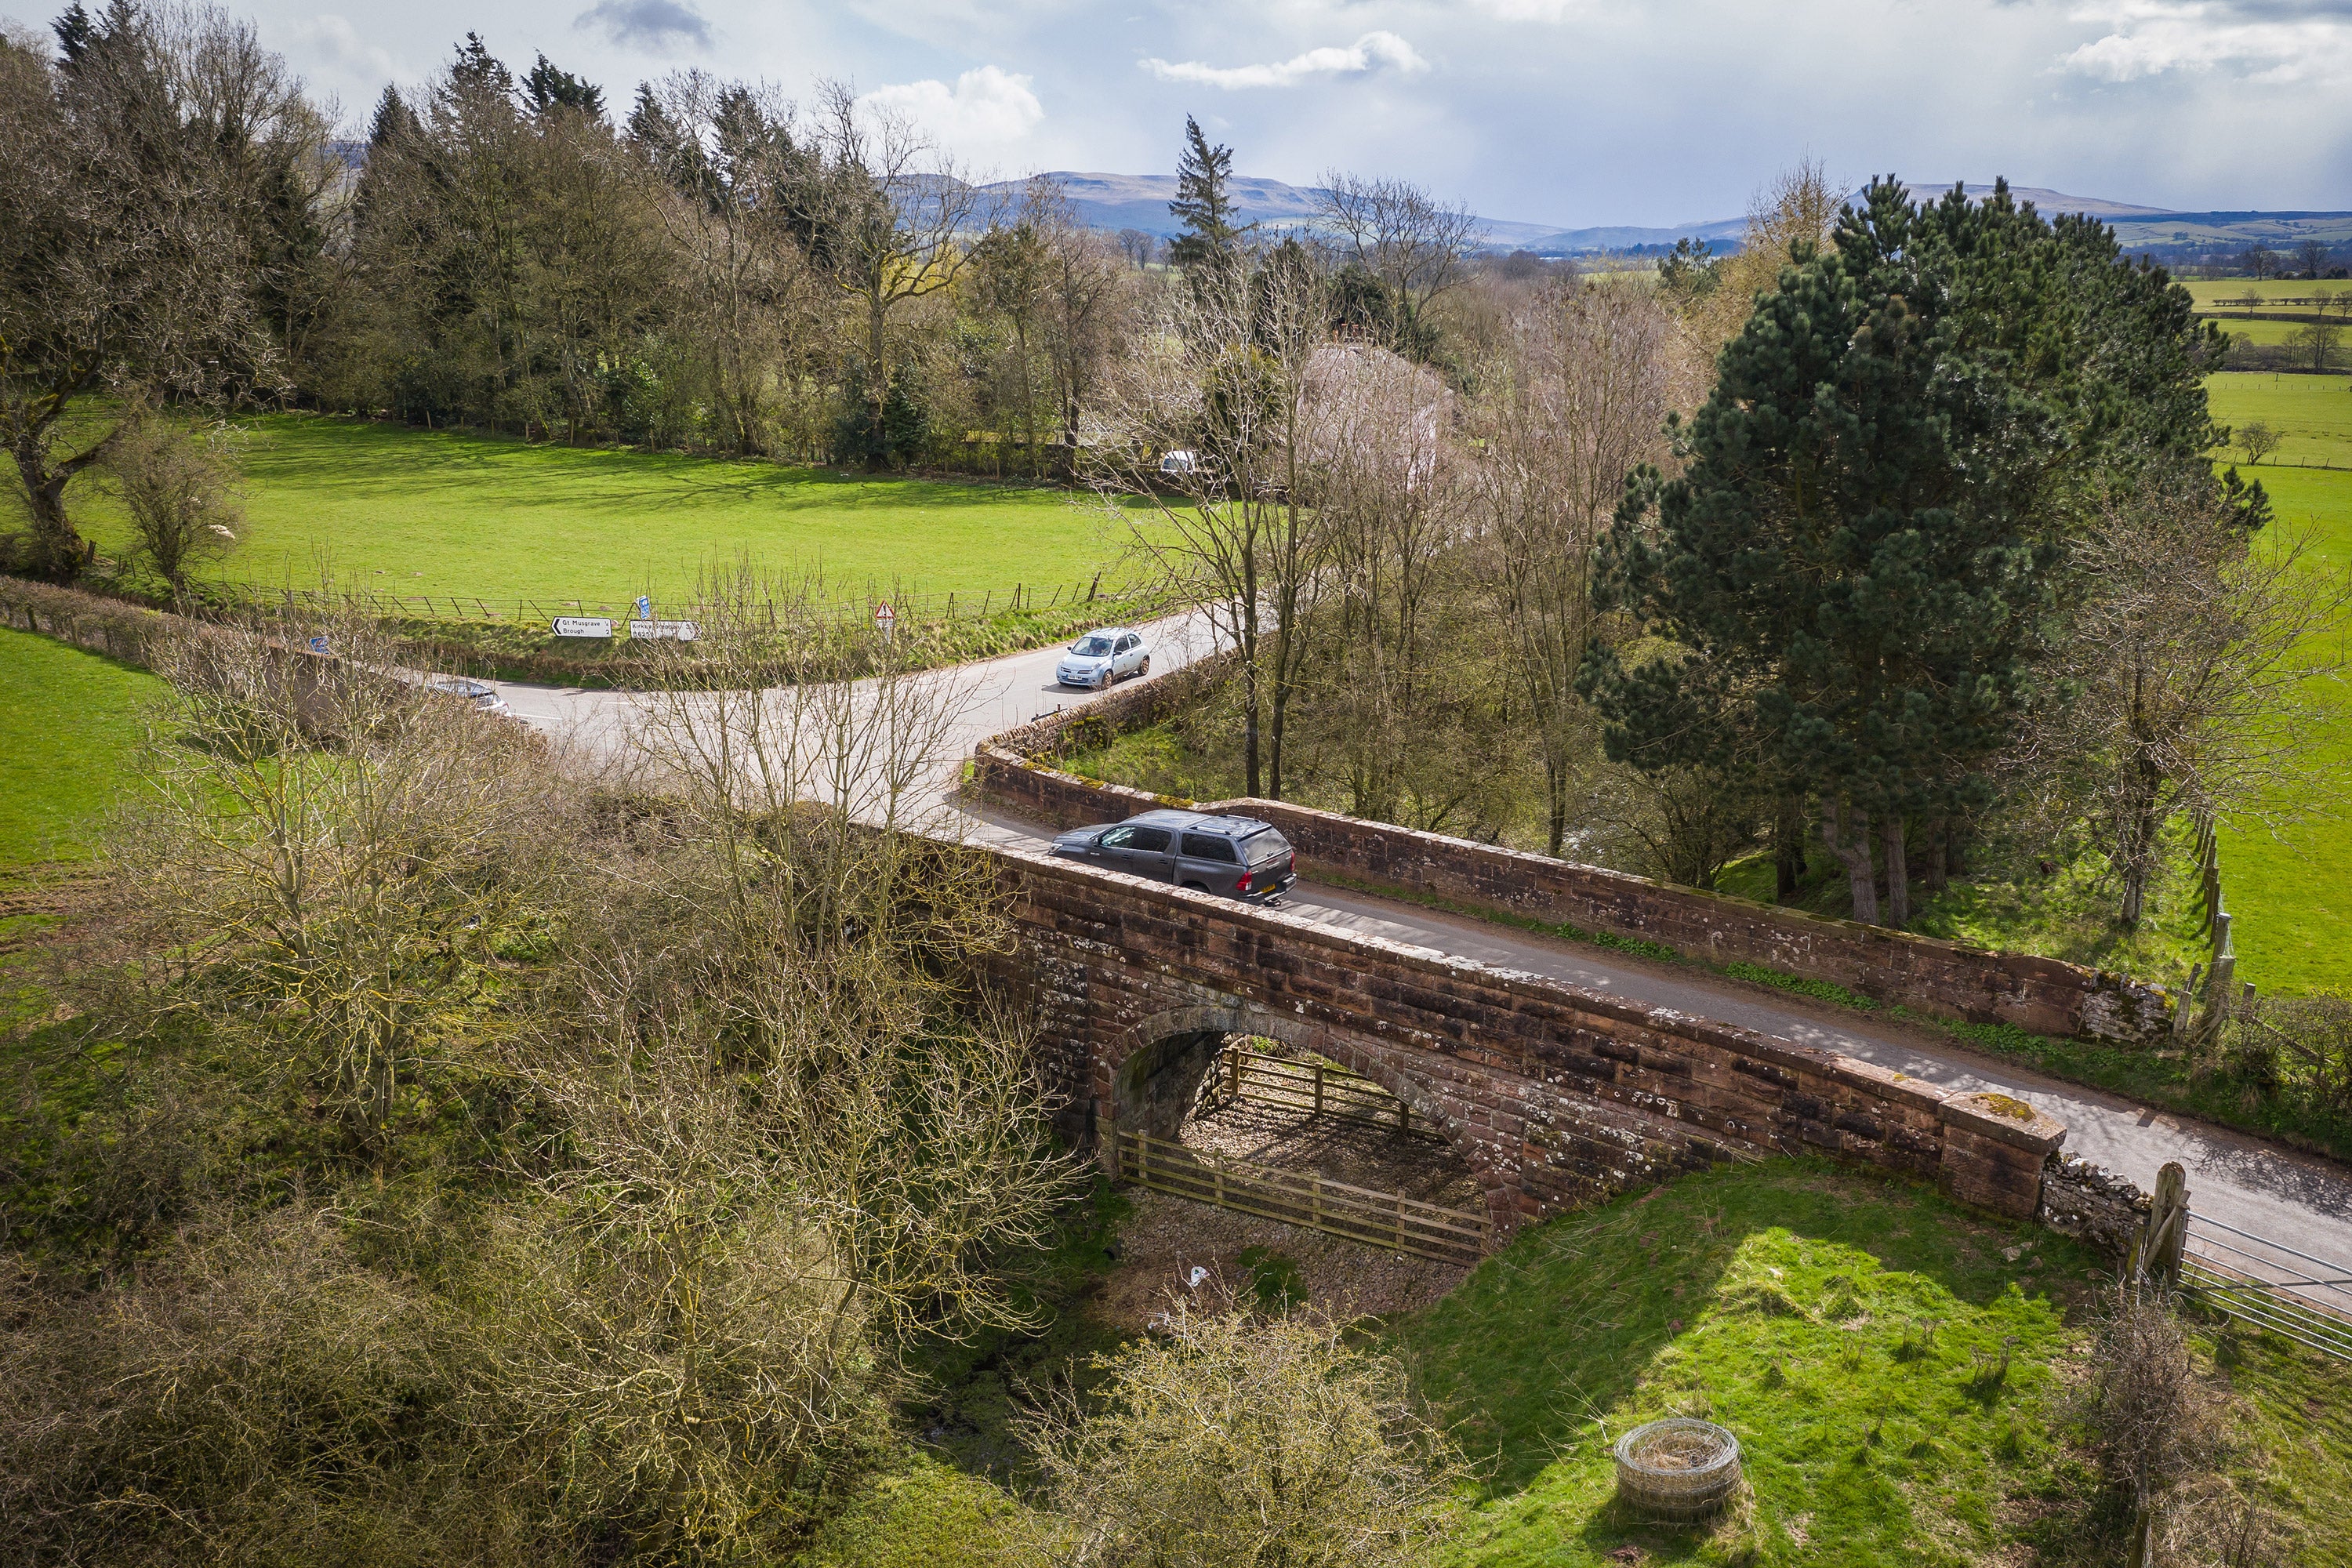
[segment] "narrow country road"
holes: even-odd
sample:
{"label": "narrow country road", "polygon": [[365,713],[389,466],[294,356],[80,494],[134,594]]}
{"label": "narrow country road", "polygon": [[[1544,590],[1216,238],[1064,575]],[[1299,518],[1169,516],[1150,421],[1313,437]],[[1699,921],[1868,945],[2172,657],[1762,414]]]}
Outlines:
{"label": "narrow country road", "polygon": [[[1974,1052],[1941,1031],[1914,1027],[1686,967],[1632,958],[1612,950],[1548,939],[1512,928],[1302,882],[1281,903],[1286,911],[1309,921],[1497,967],[1538,974],[1646,1005],[1663,1006],[1864,1058],[1945,1088],[1999,1090],[2027,1100],[2068,1124],[2067,1148],[2148,1189],[2165,1161],[2184,1164],[2198,1213],[2319,1257],[2352,1263],[2352,1170],[2217,1127],[2149,1110],[2115,1095],[2063,1083]],[[982,741],[1034,719],[1093,699],[1054,684],[1058,647],[970,664],[940,677],[956,682],[961,706],[934,757],[925,759],[926,799],[940,827],[975,841],[1043,847],[1049,830],[961,802],[953,793],[961,763]],[[514,713],[541,727],[609,743],[625,731],[635,700],[628,694],[496,682]],[[1213,639],[1198,617],[1181,617],[1151,626],[1156,676],[1208,652]]]}

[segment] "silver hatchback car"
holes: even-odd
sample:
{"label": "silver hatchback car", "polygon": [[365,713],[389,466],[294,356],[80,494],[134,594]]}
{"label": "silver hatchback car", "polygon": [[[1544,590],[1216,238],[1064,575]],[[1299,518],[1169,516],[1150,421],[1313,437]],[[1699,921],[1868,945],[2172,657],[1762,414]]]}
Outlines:
{"label": "silver hatchback car", "polygon": [[1149,674],[1151,661],[1150,647],[1140,632],[1129,627],[1102,627],[1082,636],[1066,650],[1056,664],[1056,681],[1058,685],[1106,689],[1120,679]]}
{"label": "silver hatchback car", "polygon": [[1253,900],[1263,900],[1279,894],[1295,882],[1295,851],[1281,833],[1267,823],[1248,817],[1212,815],[1172,808],[1150,811],[1118,823],[1099,825],[1066,831],[1054,840],[1053,854],[1191,889]]}

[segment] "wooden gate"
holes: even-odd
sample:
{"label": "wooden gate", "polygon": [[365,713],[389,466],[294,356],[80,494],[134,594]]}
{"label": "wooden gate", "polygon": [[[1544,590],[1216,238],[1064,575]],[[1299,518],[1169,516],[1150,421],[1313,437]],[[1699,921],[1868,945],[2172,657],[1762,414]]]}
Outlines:
{"label": "wooden gate", "polygon": [[1113,1137],[1118,1177],[1153,1190],[1290,1224],[1357,1242],[1446,1262],[1473,1263],[1485,1254],[1492,1237],[1492,1222],[1486,1212],[1450,1209],[1407,1197],[1402,1192],[1381,1193],[1304,1173],[1239,1161],[1205,1163],[1181,1144],[1122,1130]]}
{"label": "wooden gate", "polygon": [[1410,1106],[1376,1081],[1319,1059],[1294,1061],[1228,1045],[1220,1055],[1214,1092],[1226,1104],[1245,1100],[1441,1141],[1444,1135],[1425,1120],[1416,1124]]}

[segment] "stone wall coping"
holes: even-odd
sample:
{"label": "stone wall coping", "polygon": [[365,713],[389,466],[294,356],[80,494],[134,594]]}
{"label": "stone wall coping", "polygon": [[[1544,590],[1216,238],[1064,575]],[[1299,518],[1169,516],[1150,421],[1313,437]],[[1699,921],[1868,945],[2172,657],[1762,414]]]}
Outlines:
{"label": "stone wall coping", "polygon": [[1103,805],[1105,821],[1165,806],[1252,815],[1275,821],[1303,819],[1338,837],[1355,837],[1404,846],[1403,859],[1417,842],[1433,857],[1523,870],[1535,881],[1560,879],[1586,883],[1601,899],[1613,887],[1631,898],[1720,910],[1727,921],[1779,931],[1802,944],[1811,932],[1877,958],[1867,961],[1896,974],[1951,959],[2074,999],[2111,987],[2137,988],[2162,997],[2165,988],[2149,986],[2128,976],[2048,957],[1993,950],[1781,907],[1494,845],[1362,819],[1293,803],[1248,797],[1202,803],[1088,779],[1041,762],[1022,744],[1048,742],[1091,710],[1082,709],[1038,721],[982,743],[977,750],[982,763],[1028,773]]}
{"label": "stone wall coping", "polygon": [[1267,931],[1334,952],[1375,954],[1432,974],[1469,978],[1516,994],[1567,1002],[1583,1010],[1763,1061],[1844,1082],[1877,1098],[1904,1104],[1991,1140],[2045,1153],[2063,1140],[2063,1125],[2026,1108],[2037,1121],[2022,1122],[1971,1102],[1995,1097],[1948,1091],[1867,1060],[1664,1008],[1648,1008],[1547,976],[1504,967],[1374,935],[1334,931],[1301,915],[1234,900],[1013,846],[989,846],[991,854],[1071,882],[1107,881],[1198,910],[1221,921]]}
{"label": "stone wall coping", "polygon": [[2042,1155],[2055,1153],[2066,1135],[2066,1125],[2019,1099],[1995,1092],[1961,1090],[1948,1097],[1937,1110],[1943,1121],[1988,1139]]}

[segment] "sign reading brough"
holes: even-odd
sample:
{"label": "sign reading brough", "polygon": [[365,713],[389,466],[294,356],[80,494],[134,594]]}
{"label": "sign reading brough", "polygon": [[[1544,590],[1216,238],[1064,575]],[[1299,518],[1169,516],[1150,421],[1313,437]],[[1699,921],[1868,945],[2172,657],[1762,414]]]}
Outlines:
{"label": "sign reading brough", "polygon": [[611,617],[591,616],[560,616],[552,621],[552,631],[556,637],[611,639],[614,636],[614,623]]}

